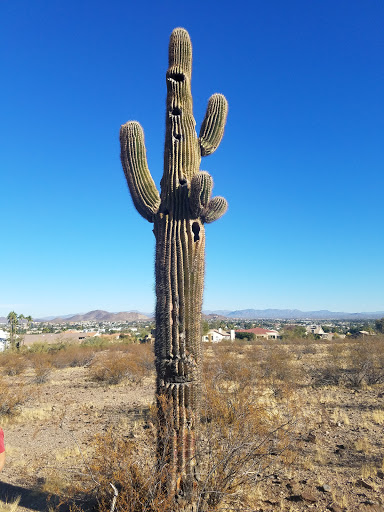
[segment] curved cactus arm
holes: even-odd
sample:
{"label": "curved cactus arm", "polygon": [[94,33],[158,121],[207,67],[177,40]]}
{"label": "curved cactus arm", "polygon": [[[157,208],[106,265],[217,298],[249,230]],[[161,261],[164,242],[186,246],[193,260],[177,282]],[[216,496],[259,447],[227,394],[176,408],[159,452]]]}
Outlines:
{"label": "curved cactus arm", "polygon": [[135,121],[131,121],[121,126],[120,133],[121,155],[121,160],[127,182],[129,187],[133,202],[138,212],[149,222],[153,222],[153,216],[157,213],[160,203],[160,197],[147,165],[146,152],[144,140],[144,134],[141,125]]}
{"label": "curved cactus arm", "polygon": [[208,204],[211,197],[212,190],[213,186],[213,180],[209,173],[201,171],[194,175],[191,181],[190,192],[190,208],[192,216],[195,218],[199,217],[202,212]]}
{"label": "curved cactus arm", "polygon": [[212,154],[218,147],[222,139],[228,111],[228,104],[226,98],[221,94],[213,94],[209,99],[205,117],[201,126],[199,139],[202,157]]}
{"label": "curved cactus arm", "polygon": [[220,196],[215,196],[209,203],[207,207],[204,211],[201,216],[202,221],[206,223],[211,223],[223,216],[227,210],[228,204],[225,198]]}

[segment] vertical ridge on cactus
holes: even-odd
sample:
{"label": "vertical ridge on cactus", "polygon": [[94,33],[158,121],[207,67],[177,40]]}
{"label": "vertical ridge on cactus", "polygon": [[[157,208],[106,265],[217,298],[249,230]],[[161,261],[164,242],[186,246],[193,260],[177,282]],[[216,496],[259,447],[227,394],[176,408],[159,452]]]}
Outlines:
{"label": "vertical ridge on cactus", "polygon": [[164,153],[164,170],[159,194],[148,169],[143,131],[139,123],[130,121],[121,127],[120,134],[122,164],[134,205],[140,214],[153,224],[156,241],[155,266],[156,288],[156,332],[155,339],[156,389],[158,401],[158,437],[157,450],[158,460],[166,464],[168,490],[179,504],[177,508],[192,511],[196,510],[198,479],[198,450],[200,415],[201,377],[201,314],[204,280],[205,223],[213,222],[222,216],[227,208],[226,199],[219,197],[211,199],[213,180],[207,172],[199,170],[201,158],[216,150],[222,138],[228,110],[227,101],[222,94],[214,94],[209,100],[205,117],[198,138],[196,133],[191,90],[192,56],[192,47],[188,32],[182,28],[175,28],[171,35],[169,46],[169,65],[166,75],[167,92],[166,109],[166,129]]}

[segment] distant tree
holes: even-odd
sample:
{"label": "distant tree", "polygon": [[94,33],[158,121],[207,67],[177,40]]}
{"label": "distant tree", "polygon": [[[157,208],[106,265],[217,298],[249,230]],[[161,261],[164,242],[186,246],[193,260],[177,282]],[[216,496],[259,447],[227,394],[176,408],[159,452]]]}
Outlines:
{"label": "distant tree", "polygon": [[27,320],[27,329],[29,330],[31,325],[33,321],[33,319],[30,315],[24,318]]}
{"label": "distant tree", "polygon": [[[19,332],[22,332],[24,329],[23,320],[25,320],[25,316],[23,314],[19,314],[18,316],[18,320]],[[17,344],[17,348],[19,348],[19,344]]]}
{"label": "distant tree", "polygon": [[376,331],[380,333],[384,333],[384,317],[380,319],[375,321],[375,325]]}
{"label": "distant tree", "polygon": [[208,334],[209,330],[209,324],[207,320],[203,320],[202,322],[202,326],[201,331],[202,329],[202,334],[203,336],[207,334]]}
{"label": "distant tree", "polygon": [[298,325],[286,325],[284,328],[282,336],[283,339],[288,339],[303,338],[307,336],[306,328],[304,326]]}
{"label": "distant tree", "polygon": [[18,320],[18,316],[16,312],[12,311],[8,314],[7,318],[10,330],[10,339],[11,347],[14,348],[16,339]]}
{"label": "distant tree", "polygon": [[254,340],[256,337],[254,333],[250,332],[236,332],[236,338],[239,339],[248,339],[248,341]]}
{"label": "distant tree", "polygon": [[351,325],[349,329],[350,334],[355,335],[359,333],[361,331],[372,332],[372,330],[371,326],[367,323],[362,323],[364,324],[359,324]]}
{"label": "distant tree", "polygon": [[226,329],[227,325],[227,323],[225,320],[219,319],[214,319],[209,322],[209,325],[211,329],[220,329],[218,328]]}
{"label": "distant tree", "polygon": [[55,331],[54,327],[50,325],[46,325],[48,326],[43,327],[42,332],[45,333],[54,333]]}

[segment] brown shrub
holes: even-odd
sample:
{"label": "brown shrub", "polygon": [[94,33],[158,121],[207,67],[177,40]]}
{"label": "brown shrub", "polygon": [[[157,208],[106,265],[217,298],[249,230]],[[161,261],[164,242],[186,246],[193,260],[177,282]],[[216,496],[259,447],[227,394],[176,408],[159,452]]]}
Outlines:
{"label": "brown shrub", "polygon": [[108,384],[117,384],[124,379],[127,379],[133,383],[137,384],[141,382],[144,377],[148,374],[145,363],[145,359],[142,359],[137,351],[135,352],[109,351],[98,356],[90,366],[90,379],[94,381],[101,382]]}
{"label": "brown shrub", "polygon": [[130,356],[131,359],[137,361],[138,365],[143,367],[149,372],[154,371],[155,366],[154,363],[154,349],[153,345],[147,344],[130,344],[123,345],[118,345],[117,348],[121,351]]}
{"label": "brown shrub", "polygon": [[29,393],[23,385],[19,383],[10,383],[1,377],[0,378],[0,418],[3,416],[10,416],[15,414],[18,412],[19,406],[26,402],[29,397]]}
{"label": "brown shrub", "polygon": [[223,345],[216,344],[212,346],[212,356],[205,357],[203,366],[204,368],[204,376],[205,380],[225,387],[232,386],[236,386],[245,388],[252,387],[256,379],[258,370],[258,366],[254,361],[250,361],[248,354],[252,351],[248,350],[243,354],[243,347]]}
{"label": "brown shrub", "polygon": [[360,387],[364,384],[369,385],[379,384],[384,382],[384,337],[380,336],[373,336],[360,339],[356,342],[350,344],[346,359],[347,367],[345,373],[345,379],[347,383],[353,387]]}
{"label": "brown shrub", "polygon": [[[165,512],[173,510],[172,497],[166,495],[164,488],[164,475],[158,472],[155,457],[155,444],[153,435],[142,436],[139,440],[118,438],[111,428],[107,433],[97,435],[92,447],[94,455],[88,467],[88,475],[84,475],[72,488],[72,494],[78,498],[82,496],[88,510],[90,501],[96,503],[93,509],[102,512],[109,512],[115,496],[114,488],[117,492],[116,510],[127,512]],[[70,510],[75,511],[83,510],[81,506],[74,506]]]}
{"label": "brown shrub", "polygon": [[[251,489],[262,479],[276,472],[276,465],[281,461],[278,455],[287,452],[294,442],[293,425],[295,418],[295,408],[287,390],[283,404],[276,399],[267,386],[263,387],[258,359],[263,349],[258,347],[251,365],[248,357],[255,347],[213,346],[207,350],[205,363],[200,432],[200,445],[197,489],[198,503],[196,511],[216,510],[223,506],[234,510],[246,505]],[[140,436],[130,439],[119,437],[111,431],[97,436],[94,447],[95,454],[90,463],[88,477],[82,481],[76,494],[85,494],[87,503],[93,495],[97,502],[96,509],[100,512],[110,511],[113,498],[112,483],[118,490],[116,510],[132,512],[168,512],[178,508],[163,491],[166,480],[166,464],[156,460],[156,437],[153,426],[156,422],[156,407],[152,407],[152,418],[147,418],[148,423]],[[134,345],[131,350],[99,354],[90,369],[103,381],[109,381],[114,368],[125,376],[127,367],[131,364],[153,365],[152,350]],[[171,436],[173,430],[167,424],[163,426],[163,436]],[[161,407],[168,407],[160,401]]]}
{"label": "brown shrub", "polygon": [[56,368],[77,367],[81,367],[88,366],[92,361],[95,355],[95,349],[90,346],[74,345],[68,345],[65,349],[58,352],[53,355],[51,359],[52,365]]}
{"label": "brown shrub", "polygon": [[13,352],[9,352],[4,354],[0,357],[0,365],[2,368],[4,375],[13,376],[19,375],[23,373],[26,367],[26,360],[22,355],[16,354]]}
{"label": "brown shrub", "polygon": [[290,392],[299,385],[304,383],[305,376],[303,366],[298,362],[294,352],[287,346],[273,346],[269,345],[264,348],[260,365],[262,373],[262,378],[274,393],[276,397],[282,397],[285,392]]}
{"label": "brown shrub", "polygon": [[359,388],[365,385],[372,385],[384,383],[384,338],[380,336],[373,336],[360,339],[350,340],[326,345],[326,354],[324,363],[312,369],[313,384],[321,386],[328,385],[343,385],[355,388]]}
{"label": "brown shrub", "polygon": [[47,353],[35,353],[30,356],[30,363],[33,368],[35,372],[35,376],[33,380],[36,384],[42,384],[47,382],[53,368],[52,363],[52,356]]}
{"label": "brown shrub", "polygon": [[[248,490],[275,469],[276,456],[286,451],[294,441],[292,430],[295,415],[289,387],[280,382],[285,398],[284,407],[278,407],[278,401],[269,390],[272,373],[279,373],[279,379],[288,373],[281,374],[280,361],[286,365],[289,357],[285,351],[279,352],[276,361],[270,352],[277,346],[266,348],[264,358],[260,362],[260,357],[265,350],[250,345],[242,356],[236,356],[236,352],[225,350],[221,351],[220,347],[214,348],[214,360],[207,361],[202,397],[203,407],[202,411],[201,454],[200,505],[205,502],[209,510],[213,510],[223,503],[235,509],[247,505]],[[263,382],[263,373],[268,363],[269,371],[267,383]]]}

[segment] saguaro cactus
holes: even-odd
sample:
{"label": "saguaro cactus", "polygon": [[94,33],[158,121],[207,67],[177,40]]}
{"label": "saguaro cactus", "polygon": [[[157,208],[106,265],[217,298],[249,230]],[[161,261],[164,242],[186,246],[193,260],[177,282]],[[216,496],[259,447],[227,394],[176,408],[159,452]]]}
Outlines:
{"label": "saguaro cactus", "polygon": [[[147,165],[143,131],[139,123],[131,121],[123,125],[120,132],[121,150],[121,161],[135,207],[142,216],[154,225],[154,232],[156,239],[156,321],[155,354],[157,377],[157,394],[168,406],[159,408],[158,455],[167,465],[167,482],[169,491],[175,493],[176,501],[189,503],[189,508],[193,510],[198,478],[197,463],[197,448],[199,425],[199,399],[201,391],[201,314],[204,274],[205,223],[211,223],[223,215],[227,208],[227,201],[221,197],[211,198],[213,183],[211,176],[206,172],[199,170],[201,158],[214,152],[222,139],[228,110],[226,98],[220,94],[214,94],[209,100],[205,117],[198,138],[192,108],[191,82],[192,60],[192,47],[188,32],[182,28],[177,28],[171,34],[169,48],[169,67],[166,74],[167,91],[166,110],[166,128],[164,158],[164,171],[159,195]],[[172,412],[166,414],[165,409]]]}

